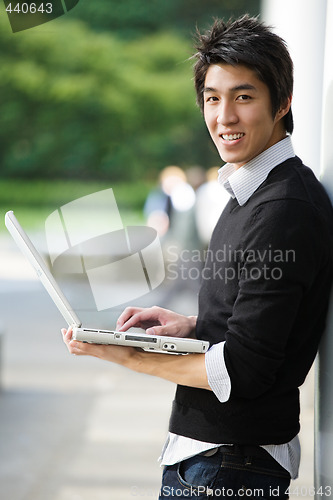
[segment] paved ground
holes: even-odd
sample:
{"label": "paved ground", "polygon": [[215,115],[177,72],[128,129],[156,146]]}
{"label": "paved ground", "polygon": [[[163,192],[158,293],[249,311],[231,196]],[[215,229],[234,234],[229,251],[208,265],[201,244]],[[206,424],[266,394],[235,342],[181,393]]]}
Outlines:
{"label": "paved ground", "polygon": [[[0,317],[3,327],[0,408],[0,500],[108,500],[157,499],[161,471],[157,461],[166,434],[168,419],[174,388],[172,384],[146,376],[132,373],[122,368],[95,360],[69,356],[59,335],[63,321],[53,304],[13,246],[6,240],[0,238]],[[313,404],[312,400],[313,378],[310,377],[302,392],[302,435],[303,457],[300,479],[291,485],[296,494],[290,498],[310,499],[309,489],[313,484]],[[195,306],[192,295],[183,290],[179,295],[171,294],[167,305],[190,314]],[[156,303],[160,297],[156,296],[150,299]]]}

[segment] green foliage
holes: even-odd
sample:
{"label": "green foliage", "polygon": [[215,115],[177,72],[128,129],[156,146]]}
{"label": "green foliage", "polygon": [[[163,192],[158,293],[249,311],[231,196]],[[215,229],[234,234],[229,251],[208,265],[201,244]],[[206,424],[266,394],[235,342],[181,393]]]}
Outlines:
{"label": "green foliage", "polygon": [[151,183],[141,181],[135,184],[121,183],[112,183],[105,181],[79,181],[71,179],[65,180],[53,180],[37,179],[33,180],[5,179],[0,179],[0,196],[1,204],[8,206],[8,209],[15,207],[28,205],[37,207],[48,206],[57,208],[75,199],[106,189],[112,188],[119,206],[127,209],[142,210],[144,203],[149,192],[155,185]]}
{"label": "green foliage", "polygon": [[[112,187],[123,223],[130,224],[143,223],[143,205],[154,184],[142,181],[135,183],[122,183],[102,181],[98,182],[77,181],[72,179],[64,180],[53,180],[37,179],[33,180],[5,179],[0,179],[0,212],[3,216],[7,210],[14,210],[20,218],[26,227],[31,227],[46,219],[51,212],[75,199]],[[0,225],[0,232],[5,229],[3,221]]]}
{"label": "green foliage", "polygon": [[240,0],[235,2],[211,0],[204,2],[197,0],[126,0],[122,1],[82,0],[69,14],[40,27],[13,34],[6,17],[0,9],[0,77],[1,93],[0,132],[0,176],[20,178],[68,178],[122,180],[155,179],[158,171],[168,164],[177,164],[184,167],[198,163],[206,167],[217,164],[220,160],[211,143],[202,118],[195,104],[190,56],[192,51],[192,42],[188,33],[186,38],[182,32],[189,22],[193,29],[197,19],[206,19],[224,6],[228,9],[234,3],[238,8],[256,4],[258,0],[247,2]]}
{"label": "green foliage", "polygon": [[2,176],[70,177],[122,179],[132,179],[143,174],[152,175],[167,163],[198,162],[195,145],[204,127],[201,116],[194,103],[195,98],[191,80],[190,46],[179,36],[161,33],[134,41],[121,42],[113,36],[93,33],[84,25],[77,22],[63,24],[59,22],[55,32],[40,28],[15,35],[1,28],[0,79],[2,83],[0,126],[0,156]]}
{"label": "green foliage", "polygon": [[151,0],[107,0],[80,0],[79,5],[70,12],[70,17],[87,21],[93,29],[111,31],[121,38],[137,37],[165,30],[172,30],[182,34],[187,37],[194,32],[196,26],[204,27],[211,23],[214,17],[224,17],[239,16],[247,12],[256,16],[259,12],[259,6],[260,0]]}

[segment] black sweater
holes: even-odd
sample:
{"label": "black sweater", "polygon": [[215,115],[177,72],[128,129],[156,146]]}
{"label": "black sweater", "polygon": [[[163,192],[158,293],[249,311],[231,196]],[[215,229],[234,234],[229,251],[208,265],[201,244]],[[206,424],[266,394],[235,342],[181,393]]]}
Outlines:
{"label": "black sweater", "polygon": [[208,252],[199,299],[199,312],[197,324],[197,337],[215,343],[226,341],[224,350],[225,362],[231,381],[231,395],[227,402],[221,404],[212,391],[178,386],[170,422],[171,432],[203,441],[228,444],[280,444],[288,442],[299,432],[299,389],[312,365],[325,324],[333,272],[332,256],[333,242],[333,215],[331,203],[314,175],[296,156],[274,168],[266,180],[242,207],[234,198],[230,200],[217,223]]}

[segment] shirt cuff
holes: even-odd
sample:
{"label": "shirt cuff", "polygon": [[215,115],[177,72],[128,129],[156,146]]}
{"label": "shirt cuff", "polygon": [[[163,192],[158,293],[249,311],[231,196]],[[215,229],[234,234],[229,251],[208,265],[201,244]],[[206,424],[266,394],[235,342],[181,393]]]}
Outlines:
{"label": "shirt cuff", "polygon": [[221,342],[212,346],[205,354],[205,362],[209,385],[216,396],[221,403],[225,402],[229,399],[231,390],[231,381],[225,364],[224,355],[224,346],[225,342]]}

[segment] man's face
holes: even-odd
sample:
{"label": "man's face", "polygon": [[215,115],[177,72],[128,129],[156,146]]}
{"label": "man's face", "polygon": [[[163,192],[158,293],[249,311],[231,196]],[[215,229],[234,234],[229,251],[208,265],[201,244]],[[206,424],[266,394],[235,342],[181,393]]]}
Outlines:
{"label": "man's face", "polygon": [[269,89],[256,75],[254,71],[242,65],[233,66],[226,64],[216,64],[209,67],[206,75],[204,93],[204,114],[206,125],[222,159],[226,162],[233,163],[237,169],[286,136],[281,118],[285,115],[289,108],[290,104],[283,110],[278,111],[274,119],[272,115],[272,108]]}

